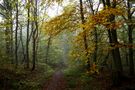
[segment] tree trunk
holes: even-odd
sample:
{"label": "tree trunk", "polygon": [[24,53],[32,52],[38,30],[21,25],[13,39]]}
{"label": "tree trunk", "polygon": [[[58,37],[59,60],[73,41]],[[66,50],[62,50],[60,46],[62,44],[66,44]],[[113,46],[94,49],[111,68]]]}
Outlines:
{"label": "tree trunk", "polygon": [[32,23],[34,24],[32,25],[33,31],[32,29],[33,33],[33,61],[32,59],[33,63],[32,70],[36,69],[35,68],[36,61],[37,57],[37,52],[36,48],[37,44],[36,41],[37,43],[38,33],[38,27],[37,14],[37,0],[35,0],[34,4],[35,4],[34,10],[32,11],[34,11],[33,16],[34,14],[34,21]]}
{"label": "tree trunk", "polygon": [[26,56],[25,55],[25,45],[24,47],[23,37],[22,26],[20,26],[20,39],[22,50],[23,58],[22,59],[22,63],[21,61],[22,65],[25,61]]}
{"label": "tree trunk", "polygon": [[46,51],[46,56],[45,58],[46,60],[45,59],[46,63],[48,63],[49,53],[51,42],[51,37],[52,39],[51,34],[48,39],[48,41]]}
{"label": "tree trunk", "polygon": [[[134,75],[134,67],[133,54],[133,46],[132,48],[133,42],[133,36],[132,35],[133,29],[131,24],[128,24],[128,35],[129,45],[131,45],[131,47],[129,47],[129,73],[130,75]],[[128,11],[128,20],[131,21],[132,20],[131,7],[129,0],[127,1]]]}
{"label": "tree trunk", "polygon": [[[112,56],[113,56],[114,68],[114,72],[113,70],[112,75],[113,85],[118,86],[119,85],[121,81],[120,80],[122,77],[123,73],[123,69],[121,60],[119,48],[117,47],[113,47],[118,44],[117,35],[116,29],[108,29],[109,41],[109,42],[111,45],[111,47],[115,48],[111,50]],[[104,6],[108,5],[106,6],[114,8],[116,7],[116,1],[115,0],[113,1],[113,5],[111,6],[110,0],[106,0],[106,2],[103,0],[103,2],[105,5]],[[115,20],[115,16],[114,15],[110,15],[110,18],[107,20],[110,22],[114,22]],[[113,44],[115,45],[112,45]]]}
{"label": "tree trunk", "polygon": [[94,62],[98,61],[97,60],[97,56],[98,46],[98,39],[97,30],[98,29],[94,28],[94,41],[95,45],[94,56]]}
{"label": "tree trunk", "polygon": [[[88,54],[89,54],[88,51],[88,44],[86,32],[85,30],[83,36],[85,50],[86,51],[87,63],[87,69],[89,72],[90,68],[90,62]],[[84,17],[83,7],[83,3],[82,0],[80,0],[80,12],[82,24],[86,23],[85,22]]]}
{"label": "tree trunk", "polygon": [[16,67],[15,65],[16,69],[18,65],[18,44],[17,46],[18,42],[18,32],[17,34],[18,30],[18,0],[16,2],[16,23],[15,36],[15,59]]}
{"label": "tree trunk", "polygon": [[[95,43],[94,47],[95,49],[93,55],[93,61],[96,62],[97,60],[97,56],[98,44],[97,45],[98,41],[98,39],[97,30],[95,26],[93,33],[94,33],[94,45]],[[95,14],[95,10],[93,9],[94,7],[93,6],[93,2],[95,1],[89,0],[88,1],[90,5],[90,8],[93,15]]]}
{"label": "tree trunk", "polygon": [[[30,19],[30,7],[28,7],[27,10],[28,10],[27,13],[28,16],[27,19],[28,17],[27,22],[27,32],[26,45],[26,67],[29,68],[29,31]],[[31,2],[28,0],[28,4],[29,3]]]}
{"label": "tree trunk", "polygon": [[[13,42],[14,44],[13,39],[13,20],[11,19],[10,23],[11,27],[10,34],[11,32],[10,37],[11,35],[10,40],[10,46],[11,44],[10,52],[11,62],[13,65],[14,61],[14,59],[13,55],[14,57],[13,53],[13,49],[14,45]],[[10,13],[12,18],[12,11]]]}
{"label": "tree trunk", "polygon": [[35,36],[36,32],[35,34],[36,29],[35,31],[34,26],[34,22],[32,22],[32,26],[33,36],[32,35],[33,39],[33,47],[32,45],[33,49],[32,60],[32,70],[36,69],[35,68],[36,55],[36,43]]}

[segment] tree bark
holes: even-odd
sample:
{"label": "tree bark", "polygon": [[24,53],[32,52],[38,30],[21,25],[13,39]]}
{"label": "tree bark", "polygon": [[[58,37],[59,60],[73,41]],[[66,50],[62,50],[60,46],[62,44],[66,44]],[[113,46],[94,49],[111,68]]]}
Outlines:
{"label": "tree bark", "polygon": [[33,30],[33,61],[32,59],[33,63],[32,70],[36,69],[35,68],[37,56],[37,48],[36,50],[37,45],[38,31],[38,25],[37,16],[38,18],[37,11],[37,7],[38,9],[37,4],[37,0],[34,1],[34,7],[35,5],[33,12],[34,10],[33,16],[34,14],[34,19],[32,27],[33,28],[32,32]]}
{"label": "tree bark", "polygon": [[[86,51],[87,63],[87,69],[89,72],[90,68],[90,62],[88,54],[89,54],[88,51],[88,44],[86,32],[85,30],[83,36],[85,50]],[[80,0],[80,9],[81,21],[83,25],[85,22],[83,8],[83,4],[82,0]]]}
{"label": "tree bark", "polygon": [[15,36],[15,59],[16,67],[15,65],[16,69],[18,65],[18,44],[17,46],[18,42],[18,0],[16,2],[16,23]]}
{"label": "tree bark", "polygon": [[[30,19],[30,5],[27,9],[27,32],[26,45],[26,67],[29,68],[29,31]],[[30,0],[28,0],[28,5],[30,2]]]}
{"label": "tree bark", "polygon": [[[121,60],[119,48],[117,47],[113,47],[118,44],[117,35],[116,29],[108,29],[109,43],[112,45],[110,46],[114,48],[111,50],[111,52],[113,57],[114,67],[114,72],[113,70],[112,75],[113,85],[117,86],[122,82],[120,81],[123,75],[123,69]],[[105,5],[104,6],[108,5],[106,6],[114,8],[116,7],[116,1],[114,0],[113,1],[112,7],[110,1],[111,0],[106,0],[106,2],[103,0],[102,0]],[[115,22],[115,16],[114,15],[110,15],[110,18],[107,20],[110,22]]]}
{"label": "tree bark", "polygon": [[[129,45],[131,45],[131,47],[129,47],[129,73],[130,75],[134,75],[134,66],[133,53],[133,46],[132,48],[133,42],[133,37],[132,32],[133,34],[133,28],[132,24],[128,24],[128,37]],[[127,0],[128,14],[128,19],[131,23],[132,18],[131,9],[131,5],[129,1],[130,0]]]}
{"label": "tree bark", "polygon": [[48,40],[46,51],[46,55],[45,57],[46,61],[45,59],[46,63],[48,63],[49,53],[51,42],[51,37],[52,39],[51,34],[48,39]]}

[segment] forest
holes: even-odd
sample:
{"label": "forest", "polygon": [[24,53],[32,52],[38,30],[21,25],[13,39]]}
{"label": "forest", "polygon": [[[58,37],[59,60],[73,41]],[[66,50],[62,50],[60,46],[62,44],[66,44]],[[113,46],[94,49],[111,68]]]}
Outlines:
{"label": "forest", "polygon": [[135,42],[135,0],[0,0],[0,90],[135,90]]}

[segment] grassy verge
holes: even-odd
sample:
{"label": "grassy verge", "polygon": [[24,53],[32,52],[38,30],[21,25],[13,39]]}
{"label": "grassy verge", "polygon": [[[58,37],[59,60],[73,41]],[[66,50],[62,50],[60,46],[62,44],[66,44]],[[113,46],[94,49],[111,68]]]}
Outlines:
{"label": "grassy verge", "polygon": [[91,85],[89,84],[92,79],[92,77],[91,77],[87,74],[86,73],[83,69],[84,68],[80,67],[73,66],[64,70],[64,74],[68,84],[68,90],[75,90],[73,89],[78,90],[91,90]]}

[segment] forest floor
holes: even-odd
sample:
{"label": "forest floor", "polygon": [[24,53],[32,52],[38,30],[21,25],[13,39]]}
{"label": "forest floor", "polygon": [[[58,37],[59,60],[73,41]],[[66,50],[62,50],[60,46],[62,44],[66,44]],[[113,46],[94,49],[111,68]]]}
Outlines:
{"label": "forest floor", "polygon": [[67,84],[65,79],[64,78],[63,72],[61,71],[56,71],[50,80],[46,83],[45,82],[45,87],[44,85],[43,90],[67,90]]}
{"label": "forest floor", "polygon": [[[83,81],[82,81],[80,76],[80,80],[75,80],[75,76],[74,78],[71,76],[72,77],[66,77],[60,69],[60,71],[56,71],[48,81],[44,84],[43,89],[44,90],[135,90],[135,78],[131,77],[125,77],[122,81],[122,83],[118,86],[117,87],[113,86],[112,87],[112,83],[110,73],[106,72],[101,73],[103,74],[93,76],[93,79],[89,80],[89,81],[86,86],[86,81],[84,85]],[[71,83],[71,82],[72,81],[74,80],[74,88],[71,88],[69,84],[69,82]],[[71,80],[70,81],[68,81],[68,79],[70,79]],[[72,78],[73,78],[74,79],[72,79],[69,78]],[[78,78],[77,76],[76,78]]]}
{"label": "forest floor", "polygon": [[85,73],[81,73],[83,72],[80,70],[72,69],[72,71],[67,71],[59,69],[54,71],[48,68],[49,71],[43,70],[43,68],[37,69],[34,71],[32,71],[26,70],[22,68],[15,70],[9,65],[7,66],[2,66],[7,68],[0,68],[0,90],[135,90],[135,77],[131,77],[128,75],[127,74],[125,78],[123,78],[122,83],[118,86],[116,87],[112,86],[112,83],[111,78],[112,80],[111,73],[108,71],[101,72],[97,75],[92,75],[90,76]]}
{"label": "forest floor", "polygon": [[125,75],[121,80],[121,84],[120,82],[118,86],[114,86],[112,83],[112,76],[111,75],[108,71],[106,72],[99,73],[101,74],[96,76],[96,74],[93,79],[94,80],[91,80],[90,84],[92,87],[93,88],[89,90],[135,90],[135,77],[133,76]]}
{"label": "forest floor", "polygon": [[7,65],[2,65],[4,66],[0,67],[0,90],[42,90],[43,83],[49,79],[50,77],[51,79],[51,77],[54,72],[54,71],[48,68],[48,72],[43,66],[41,67],[36,68],[34,71],[31,71],[31,69],[25,69],[22,67],[18,67],[18,69],[15,69],[13,65],[9,64],[5,64]]}

